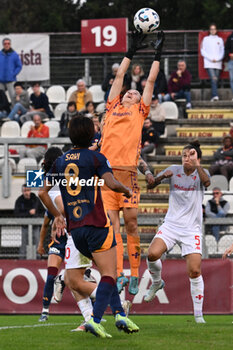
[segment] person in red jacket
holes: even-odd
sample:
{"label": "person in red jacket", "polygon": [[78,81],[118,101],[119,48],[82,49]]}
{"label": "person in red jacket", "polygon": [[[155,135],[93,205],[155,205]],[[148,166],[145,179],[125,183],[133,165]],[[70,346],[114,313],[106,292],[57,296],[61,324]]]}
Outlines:
{"label": "person in red jacket", "polygon": [[[34,126],[33,124],[31,128],[28,133],[27,137],[30,138],[48,138],[49,136],[49,128],[41,122],[41,118],[40,115],[36,114],[33,117]],[[23,148],[19,151],[20,155],[20,159],[24,157],[33,158],[34,158],[38,161],[43,158],[47,148],[47,145],[27,145],[27,146]]]}
{"label": "person in red jacket", "polygon": [[187,69],[185,60],[179,60],[177,64],[177,70],[172,73],[170,78],[168,82],[168,94],[166,94],[164,100],[167,101],[172,101],[177,99],[184,98],[186,99],[186,108],[191,108],[191,94],[190,90],[191,78],[192,78],[190,73]]}

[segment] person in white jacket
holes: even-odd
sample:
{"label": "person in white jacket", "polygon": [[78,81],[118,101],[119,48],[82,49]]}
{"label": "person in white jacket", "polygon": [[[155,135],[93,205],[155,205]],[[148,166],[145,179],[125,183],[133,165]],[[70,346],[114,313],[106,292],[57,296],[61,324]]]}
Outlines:
{"label": "person in white jacket", "polygon": [[222,62],[224,55],[224,43],[222,38],[217,35],[217,28],[215,24],[211,24],[209,28],[209,35],[204,38],[201,45],[201,54],[204,58],[204,67],[207,71],[211,81],[212,96],[211,101],[215,101],[219,100],[217,88],[219,76],[220,72],[222,68]]}

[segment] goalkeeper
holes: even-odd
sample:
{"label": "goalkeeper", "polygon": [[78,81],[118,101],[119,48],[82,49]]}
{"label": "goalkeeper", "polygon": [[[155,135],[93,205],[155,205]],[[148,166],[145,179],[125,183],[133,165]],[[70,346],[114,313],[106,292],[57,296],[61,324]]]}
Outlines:
{"label": "goalkeeper", "polygon": [[[146,36],[136,31],[132,37],[132,43],[129,50],[123,59],[118,70],[110,91],[106,106],[106,117],[103,129],[103,133],[101,151],[109,161],[112,167],[114,176],[126,186],[132,189],[133,196],[127,200],[122,194],[112,192],[106,188],[102,190],[103,200],[114,229],[117,245],[117,285],[119,293],[123,290],[124,286],[128,284],[128,280],[123,274],[123,244],[120,232],[120,225],[119,212],[123,209],[123,214],[127,236],[127,244],[131,273],[129,288],[129,293],[134,295],[138,293],[140,257],[140,238],[138,234],[137,222],[138,206],[140,197],[139,188],[137,181],[137,166],[140,153],[141,136],[143,124],[149,113],[154,86],[159,70],[162,49],[164,38],[164,32],[158,32],[156,41],[150,42],[155,50],[155,55],[142,96],[137,90],[128,90],[121,99],[121,93],[123,85],[124,76],[136,51],[144,48],[148,45],[142,44]],[[151,176],[149,169],[145,176]]]}

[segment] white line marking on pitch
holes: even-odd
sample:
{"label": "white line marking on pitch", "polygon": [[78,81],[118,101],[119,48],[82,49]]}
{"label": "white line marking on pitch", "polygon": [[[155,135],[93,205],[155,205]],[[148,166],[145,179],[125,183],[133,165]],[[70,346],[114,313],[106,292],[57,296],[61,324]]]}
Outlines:
{"label": "white line marking on pitch", "polygon": [[0,327],[0,330],[11,329],[29,328],[45,327],[54,326],[73,325],[76,325],[76,323],[48,323],[44,324],[39,324],[31,325],[15,326],[8,326]]}

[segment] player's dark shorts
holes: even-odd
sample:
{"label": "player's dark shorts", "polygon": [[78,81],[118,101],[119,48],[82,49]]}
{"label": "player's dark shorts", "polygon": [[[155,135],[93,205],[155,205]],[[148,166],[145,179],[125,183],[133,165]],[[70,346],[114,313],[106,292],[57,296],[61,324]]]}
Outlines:
{"label": "player's dark shorts", "polygon": [[66,234],[65,236],[57,237],[56,235],[56,239],[60,242],[58,243],[57,243],[54,241],[51,242],[48,247],[49,247],[49,250],[48,255],[52,255],[52,254],[60,256],[62,259],[63,261],[65,257],[65,248],[67,240]]}
{"label": "player's dark shorts", "polygon": [[113,232],[113,226],[101,228],[103,227],[85,226],[71,230],[71,234],[75,245],[78,250],[85,256],[92,259],[92,252],[99,252],[108,250],[116,245],[115,236]]}

